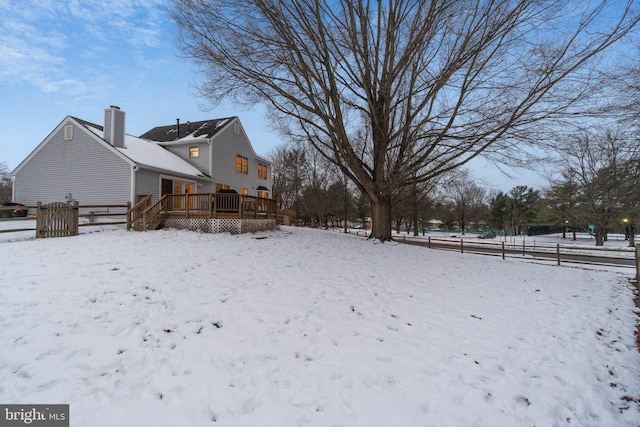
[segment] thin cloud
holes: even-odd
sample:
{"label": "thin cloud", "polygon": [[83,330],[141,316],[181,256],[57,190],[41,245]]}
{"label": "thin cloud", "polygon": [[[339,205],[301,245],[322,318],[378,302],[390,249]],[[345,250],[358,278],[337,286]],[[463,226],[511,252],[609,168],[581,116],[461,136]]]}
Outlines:
{"label": "thin cloud", "polygon": [[115,79],[118,71],[124,72],[117,63],[132,59],[144,67],[146,49],[157,47],[163,43],[166,32],[163,27],[167,22],[162,0],[115,0],[104,2],[73,0],[67,3],[51,0],[21,1],[0,0],[0,52],[0,84],[26,83],[46,93],[63,92],[67,95],[80,96],[84,94],[102,92],[113,86],[111,79]]}

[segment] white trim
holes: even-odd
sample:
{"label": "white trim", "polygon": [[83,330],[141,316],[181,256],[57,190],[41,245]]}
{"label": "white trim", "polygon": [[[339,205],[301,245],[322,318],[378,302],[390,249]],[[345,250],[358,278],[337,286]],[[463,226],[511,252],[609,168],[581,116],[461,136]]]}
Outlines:
{"label": "white trim", "polygon": [[213,180],[213,142],[212,138],[207,138],[207,143],[209,147],[208,172],[209,178],[210,176]]}

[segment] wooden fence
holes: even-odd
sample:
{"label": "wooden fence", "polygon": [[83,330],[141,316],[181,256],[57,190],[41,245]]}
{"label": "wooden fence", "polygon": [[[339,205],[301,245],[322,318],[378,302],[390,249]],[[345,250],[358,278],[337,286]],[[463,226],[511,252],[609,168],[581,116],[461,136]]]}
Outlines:
{"label": "wooden fence", "polygon": [[55,202],[43,205],[40,201],[37,205],[36,234],[36,238],[74,236],[78,234],[79,214],[78,201],[71,204],[60,202]]}
{"label": "wooden fence", "polygon": [[[0,218],[0,224],[25,224],[21,227],[5,226],[0,227],[0,233],[9,233],[29,231],[35,231],[37,238],[72,236],[79,234],[79,227],[127,224],[124,219],[118,221],[119,217],[125,217],[127,211],[131,207],[130,203],[117,205],[80,205],[76,202],[72,204],[61,202],[46,204],[38,202],[36,206],[23,206],[23,208],[31,210],[31,214],[24,217]],[[14,209],[10,207],[2,210]],[[80,221],[81,217],[85,221]]]}

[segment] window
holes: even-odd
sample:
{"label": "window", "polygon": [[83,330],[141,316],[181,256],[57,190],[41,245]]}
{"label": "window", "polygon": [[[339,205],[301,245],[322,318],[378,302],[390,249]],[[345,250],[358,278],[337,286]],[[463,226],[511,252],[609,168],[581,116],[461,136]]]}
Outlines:
{"label": "window", "polygon": [[263,198],[268,199],[269,197],[269,192],[267,191],[257,191],[257,197],[259,198]]}
{"label": "window", "polygon": [[246,196],[248,195],[248,189],[246,188],[242,188],[242,194]]}
{"label": "window", "polygon": [[267,166],[259,163],[258,166],[258,178],[260,179],[264,179],[266,180],[268,175],[267,172]]}
{"label": "window", "polygon": [[66,125],[64,128],[64,140],[68,141],[73,139],[73,125]]}
{"label": "window", "polygon": [[230,189],[230,186],[225,184],[221,184],[217,183],[216,186],[216,192],[220,191],[221,190],[226,190]]}
{"label": "window", "polygon": [[199,157],[199,146],[190,146],[189,149],[189,158],[195,158]]}
{"label": "window", "polygon": [[239,155],[237,155],[236,160],[236,172],[246,174],[248,174],[248,159]]}

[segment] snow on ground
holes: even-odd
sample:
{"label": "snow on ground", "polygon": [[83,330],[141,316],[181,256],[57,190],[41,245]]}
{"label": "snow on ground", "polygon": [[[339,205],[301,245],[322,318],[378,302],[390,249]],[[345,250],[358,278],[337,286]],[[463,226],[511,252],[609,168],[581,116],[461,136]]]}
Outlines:
{"label": "snow on ground", "polygon": [[640,358],[633,336],[637,317],[628,273],[551,266],[374,241],[334,232],[284,227],[278,231],[247,235],[207,234],[173,230],[138,233],[119,230],[85,234],[76,237],[0,242],[0,403],[69,403],[72,426],[573,426],[639,426]]}

